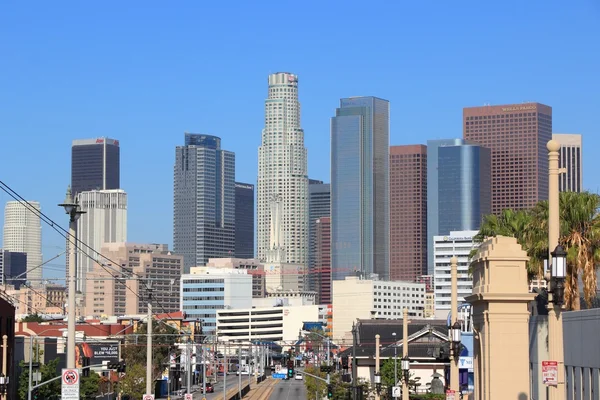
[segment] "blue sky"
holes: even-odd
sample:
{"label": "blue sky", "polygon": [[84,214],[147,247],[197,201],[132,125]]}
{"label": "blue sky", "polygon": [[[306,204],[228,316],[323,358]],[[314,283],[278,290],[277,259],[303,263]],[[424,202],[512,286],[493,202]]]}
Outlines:
{"label": "blue sky", "polygon": [[[427,139],[462,136],[462,106],[537,101],[553,106],[554,132],[584,134],[584,187],[597,192],[600,179],[591,151],[600,144],[598,124],[600,83],[600,3],[594,0],[564,1],[374,1],[260,1],[206,1],[2,2],[0,14],[0,178],[26,198],[41,201],[44,212],[66,226],[67,219],[58,207],[70,178],[70,145],[72,139],[105,136],[120,139],[122,187],[129,193],[129,241],[172,243],[172,172],[175,146],[182,143],[184,131],[220,135],[223,147],[236,153],[236,179],[255,184],[267,78],[271,72],[290,71],[299,75],[303,125],[309,156],[309,176],[329,181],[329,121],[341,97],[371,94],[391,101],[391,144],[425,143]],[[64,240],[48,227],[43,228],[44,260],[64,249]],[[45,276],[64,276],[60,261],[47,270]],[[1,205],[10,199],[1,192]]]}

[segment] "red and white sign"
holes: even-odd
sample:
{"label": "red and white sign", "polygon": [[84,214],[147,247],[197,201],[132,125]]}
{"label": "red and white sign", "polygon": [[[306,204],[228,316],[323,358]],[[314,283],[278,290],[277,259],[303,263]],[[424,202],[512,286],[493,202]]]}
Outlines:
{"label": "red and white sign", "polygon": [[143,396],[143,400],[155,400],[155,399],[154,395],[150,394],[144,394]]}
{"label": "red and white sign", "polygon": [[80,388],[80,377],[79,370],[75,369],[68,369],[66,368],[62,370],[61,382],[62,380],[61,391],[61,398],[64,400],[79,400],[80,396],[79,390]]}
{"label": "red and white sign", "polygon": [[185,394],[184,400],[193,400],[193,398],[192,394]]}
{"label": "red and white sign", "polygon": [[63,369],[62,379],[64,384],[67,385],[74,385],[78,384],[79,380],[79,374],[78,370],[74,369],[65,369],[64,371]]}
{"label": "red and white sign", "polygon": [[447,390],[446,393],[446,400],[456,400],[455,394],[455,390]]}
{"label": "red and white sign", "polygon": [[542,375],[543,383],[547,385],[551,385],[556,386],[558,383],[558,361],[542,361]]}

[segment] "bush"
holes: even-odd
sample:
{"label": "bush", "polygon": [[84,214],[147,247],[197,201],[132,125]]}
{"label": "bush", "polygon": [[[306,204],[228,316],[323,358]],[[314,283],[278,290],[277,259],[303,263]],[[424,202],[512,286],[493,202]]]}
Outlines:
{"label": "bush", "polygon": [[445,394],[415,394],[409,396],[410,400],[445,400]]}

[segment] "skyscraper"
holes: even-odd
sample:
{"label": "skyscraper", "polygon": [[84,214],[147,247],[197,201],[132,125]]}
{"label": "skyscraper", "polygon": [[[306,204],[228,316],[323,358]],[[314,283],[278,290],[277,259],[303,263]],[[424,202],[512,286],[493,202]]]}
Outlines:
{"label": "skyscraper", "polygon": [[83,191],[116,189],[120,189],[120,149],[118,140],[106,138],[97,138],[93,139],[87,139],[73,140],[72,145],[71,188],[74,196]]}
{"label": "skyscraper", "polygon": [[438,228],[434,235],[449,235],[451,231],[475,231],[479,230],[483,216],[491,213],[491,153],[489,149],[475,145],[464,144],[456,146],[447,146],[438,148],[438,202],[437,206],[438,214]]}
{"label": "skyscraper", "polygon": [[42,275],[42,259],[41,242],[42,230],[40,216],[30,209],[41,211],[40,203],[35,201],[30,201],[28,206],[23,204],[18,201],[8,201],[5,207],[3,239],[3,244],[2,248],[11,252],[27,253],[27,279],[30,280],[32,285],[41,285]]}
{"label": "skyscraper", "polygon": [[[115,189],[113,190],[97,190],[80,192],[76,197],[82,211],[86,212],[77,220],[77,237],[79,241],[98,251],[106,244],[111,243],[127,242],[127,195],[124,190]],[[95,261],[106,262],[102,257],[96,254],[84,246],[81,250],[94,258],[88,257],[81,253],[76,258],[76,264],[77,290],[86,293],[86,279],[89,275],[94,277],[100,267],[96,265]]]}
{"label": "skyscraper", "polygon": [[492,213],[498,214],[505,209],[525,209],[533,207],[537,202],[548,198],[548,158],[546,144],[552,137],[552,108],[539,103],[525,103],[519,104],[463,108],[463,129],[464,139],[471,144],[477,144],[491,149],[492,167],[491,173],[492,179]]}
{"label": "skyscraper", "polygon": [[427,147],[423,145],[390,146],[390,268],[390,279],[412,282],[416,282],[420,276],[426,274],[427,266]]}
{"label": "skyscraper", "polygon": [[582,151],[582,135],[578,134],[553,134],[552,138],[560,143],[561,147],[559,157],[559,167],[565,169],[565,173],[559,175],[559,189],[562,193],[564,191],[579,192],[583,191],[583,174]]}
{"label": "skyscraper", "polygon": [[249,259],[254,257],[254,185],[250,184],[235,182],[235,257],[240,258]]}
{"label": "skyscraper", "polygon": [[331,217],[320,217],[315,222],[315,265],[314,274],[310,275],[315,277],[315,286],[312,290],[317,291],[317,304],[332,304],[332,282],[331,259]]}
{"label": "skyscraper", "polygon": [[316,238],[317,220],[323,217],[330,217],[331,213],[331,208],[330,203],[331,197],[330,184],[324,184],[322,181],[312,180],[309,180],[309,245],[310,243],[308,283],[310,290],[318,291],[318,281],[315,274],[316,273],[318,244]]}
{"label": "skyscraper", "polygon": [[27,270],[27,254],[20,252],[13,252],[0,248],[0,283],[2,286],[7,285],[12,285],[17,291],[22,284],[26,282],[27,278],[26,272]]}
{"label": "skyscraper", "polygon": [[340,105],[331,121],[331,210],[332,262],[333,279],[341,280],[357,271],[368,277],[372,273],[378,274],[380,279],[388,279],[389,273],[389,101],[374,97],[355,97],[341,99]]}
{"label": "skyscraper", "polygon": [[184,256],[184,269],[188,274],[190,267],[205,265],[209,258],[232,257],[235,251],[235,153],[221,149],[221,139],[215,136],[185,133],[185,146],[177,146],[174,170],[174,253]]}
{"label": "skyscraper", "polygon": [[300,124],[300,105],[298,99],[298,79],[296,75],[285,72],[279,72],[268,76],[268,97],[265,102],[265,127],[262,132],[262,139],[258,154],[257,217],[257,258],[265,260],[273,242],[271,238],[271,212],[276,202],[281,209],[281,216],[277,222],[281,241],[277,241],[284,251],[285,258],[284,262],[307,266],[309,245],[308,238],[309,203],[307,169],[307,151],[304,145],[304,132]]}
{"label": "skyscraper", "polygon": [[437,140],[428,140],[427,143],[427,274],[432,276],[434,272],[433,251],[433,236],[439,235],[438,206],[438,166],[438,147],[459,145],[465,142],[461,139],[439,139]]}

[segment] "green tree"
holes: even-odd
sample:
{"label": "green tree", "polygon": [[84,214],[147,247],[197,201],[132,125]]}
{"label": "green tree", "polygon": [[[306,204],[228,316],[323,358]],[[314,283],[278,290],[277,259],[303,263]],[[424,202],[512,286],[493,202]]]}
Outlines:
{"label": "green tree", "polygon": [[131,396],[135,399],[140,398],[145,394],[146,382],[145,375],[146,377],[146,369],[144,365],[140,364],[135,364],[131,366],[127,365],[127,370],[124,377],[119,380],[118,386],[118,390],[122,392]]}
{"label": "green tree", "polygon": [[[559,242],[567,252],[567,279],[565,283],[565,303],[568,308],[574,310],[580,309],[579,278],[581,277],[583,284],[583,293],[586,304],[592,304],[596,296],[597,286],[596,268],[600,259],[600,196],[589,192],[561,192],[559,197],[560,235]],[[543,260],[548,253],[548,201],[542,201],[530,210],[517,211],[505,210],[498,216],[490,215],[483,218],[479,234],[475,237],[477,241],[482,241],[487,237],[499,235],[515,237],[527,252],[529,257],[528,270],[530,275],[541,277],[542,273]]]}
{"label": "green tree", "polygon": [[[41,398],[47,400],[53,400],[58,398],[61,393],[61,384],[59,378],[49,383],[38,388],[38,392]],[[29,371],[28,366],[30,365],[21,360],[20,365],[22,371],[19,380],[19,384],[18,395],[21,400],[26,400],[28,392]],[[58,366],[59,362],[59,357],[47,363],[40,365],[41,378],[41,382],[44,382],[52,378],[59,376]]]}
{"label": "green tree", "polygon": [[81,399],[88,400],[94,400],[99,391],[100,383],[101,379],[99,375],[95,372],[91,371],[88,377],[82,376],[80,384],[80,395]]}
{"label": "green tree", "polygon": [[[307,400],[321,400],[325,392],[326,388],[326,384],[322,381],[308,375],[304,375],[304,382],[307,392]],[[325,379],[327,373],[321,372],[319,368],[312,366],[308,366],[303,370],[308,373],[319,377]]]}
{"label": "green tree", "polygon": [[24,317],[21,321],[22,322],[35,322],[39,323],[44,322],[44,319],[37,313],[33,313],[35,314],[30,314]]}

